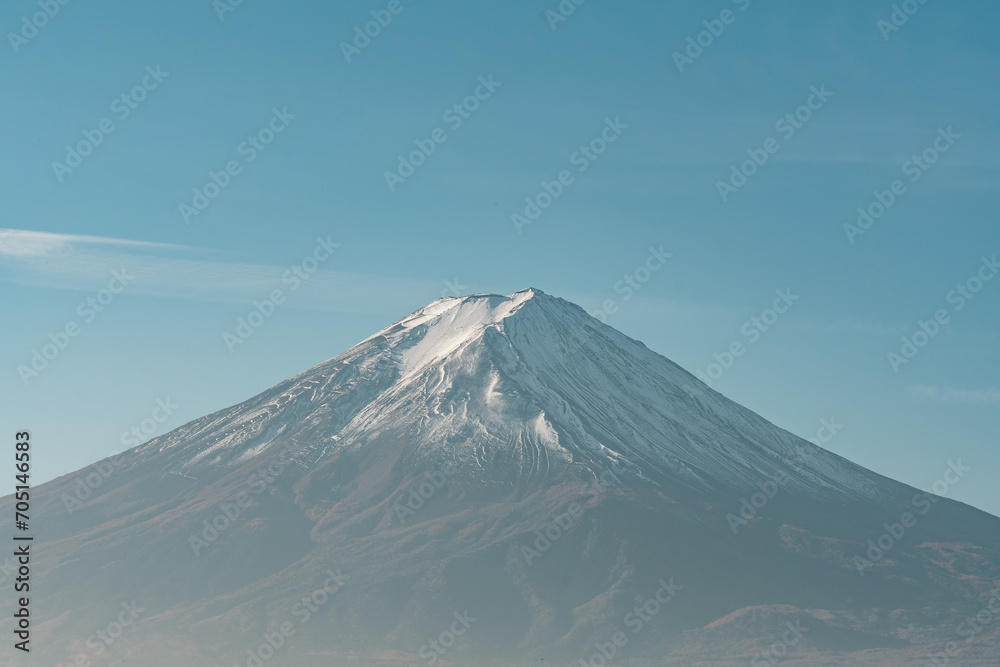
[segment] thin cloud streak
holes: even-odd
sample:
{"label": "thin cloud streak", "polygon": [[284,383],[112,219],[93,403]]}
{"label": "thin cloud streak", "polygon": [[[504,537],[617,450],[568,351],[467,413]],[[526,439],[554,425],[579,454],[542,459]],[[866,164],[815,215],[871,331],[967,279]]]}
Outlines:
{"label": "thin cloud streak", "polygon": [[101,237],[44,232],[4,228],[0,228],[0,257],[24,258],[57,256],[70,254],[80,245],[93,247],[112,246],[121,246],[142,249],[197,250],[189,247],[169,244],[137,241],[107,237]]}
{"label": "thin cloud streak", "polygon": [[916,401],[927,401],[939,403],[954,403],[972,405],[991,405],[1000,403],[1000,389],[964,389],[949,387],[942,387],[930,385],[912,385],[905,388],[907,397]]}
{"label": "thin cloud streak", "polygon": [[[0,282],[55,289],[95,292],[107,286],[114,270],[131,276],[127,294],[186,300],[247,304],[267,298],[274,289],[281,289],[288,298],[287,307],[320,311],[366,313],[378,310],[372,305],[386,300],[419,303],[438,297],[442,284],[323,269],[317,270],[302,282],[286,266],[217,261],[151,254],[153,250],[183,251],[186,255],[207,252],[199,248],[107,238],[28,232],[20,230],[0,230]],[[336,255],[328,261],[336,263]]]}

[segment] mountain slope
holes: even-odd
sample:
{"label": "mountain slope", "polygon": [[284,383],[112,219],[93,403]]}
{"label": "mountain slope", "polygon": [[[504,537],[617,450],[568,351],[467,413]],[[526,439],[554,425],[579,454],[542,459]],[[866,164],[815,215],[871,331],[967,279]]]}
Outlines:
{"label": "mountain slope", "polygon": [[[562,300],[529,289],[509,296],[485,295],[436,301],[333,358],[239,405],[192,422],[121,455],[99,492],[69,512],[66,501],[80,480],[72,474],[36,489],[36,522],[45,531],[36,547],[38,665],[83,655],[112,664],[296,665],[459,664],[578,664],[600,652],[616,654],[610,664],[733,664],[759,657],[792,627],[806,627],[785,650],[792,664],[910,664],[955,641],[963,649],[950,664],[996,659],[997,627],[988,623],[966,643],[957,624],[988,605],[1000,571],[1000,519],[884,478],[787,433],[704,386],[684,370]],[[145,610],[101,656],[85,640],[133,600]],[[914,520],[868,568],[856,560],[907,514]],[[269,636],[274,656],[262,661]]]}

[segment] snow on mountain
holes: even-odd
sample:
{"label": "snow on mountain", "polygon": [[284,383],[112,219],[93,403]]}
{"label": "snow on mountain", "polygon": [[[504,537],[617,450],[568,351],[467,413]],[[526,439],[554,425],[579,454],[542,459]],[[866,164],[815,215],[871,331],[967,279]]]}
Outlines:
{"label": "snow on mountain", "polygon": [[[531,288],[508,296],[479,295],[435,301],[335,357],[233,407],[200,418],[116,457],[111,474],[70,508],[64,500],[79,493],[85,474],[75,473],[34,488],[32,521],[45,528],[33,547],[36,664],[69,664],[88,654],[85,640],[133,601],[144,610],[132,630],[117,640],[108,663],[148,667],[252,665],[247,654],[269,640],[333,572],[347,574],[347,582],[266,664],[270,667],[427,665],[427,644],[464,611],[478,620],[438,664],[577,665],[590,659],[664,583],[678,594],[621,650],[623,665],[742,664],[766,655],[787,624],[806,627],[788,664],[905,666],[946,649],[962,619],[986,607],[1000,577],[1000,519],[937,497],[925,515],[911,505],[918,490],[880,476],[790,434],[706,387],[685,370],[563,300]],[[997,664],[1000,623],[984,628],[951,664]],[[13,517],[13,497],[0,499],[0,517]],[[859,574],[856,557],[871,555],[872,563]],[[0,664],[10,664],[13,649],[0,647]],[[881,556],[870,550],[875,540],[887,547]],[[919,517],[903,528],[906,511]]]}
{"label": "snow on mountain", "polygon": [[[240,405],[196,421],[136,449],[131,456],[180,449],[176,472],[196,476],[199,466],[238,466],[258,456],[283,435],[309,439],[302,463],[312,456],[327,455],[406,425],[417,457],[450,457],[485,474],[497,450],[513,450],[517,468],[503,473],[543,475],[555,461],[610,470],[617,476],[649,477],[650,471],[702,491],[717,487],[754,488],[757,480],[778,477],[792,493],[843,495],[872,499],[888,498],[885,480],[774,426],[705,386],[675,364],[592,317],[576,305],[531,288],[508,296],[482,295],[438,300],[366,339],[343,354],[294,377]],[[206,446],[197,438],[223,422],[229,426]]]}

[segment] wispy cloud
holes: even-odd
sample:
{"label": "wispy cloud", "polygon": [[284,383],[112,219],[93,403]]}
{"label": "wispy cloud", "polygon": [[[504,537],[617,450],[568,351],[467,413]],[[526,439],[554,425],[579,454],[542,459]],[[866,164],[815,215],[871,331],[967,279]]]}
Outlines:
{"label": "wispy cloud", "polygon": [[956,403],[974,405],[990,405],[1000,403],[1000,389],[962,389],[950,387],[943,387],[928,385],[912,385],[905,388],[907,397],[916,401],[926,401],[942,403]]}
{"label": "wispy cloud", "polygon": [[128,288],[128,294],[178,299],[244,304],[265,297],[274,289],[283,288],[289,295],[287,307],[340,312],[370,312],[374,303],[385,301],[422,304],[440,295],[441,282],[417,281],[333,270],[339,258],[336,254],[301,284],[301,289],[289,290],[294,280],[289,269],[311,255],[316,243],[314,238],[303,239],[302,255],[286,265],[258,264],[218,259],[219,254],[202,248],[101,237],[71,235],[0,228],[0,282],[58,289],[92,292],[105,288],[114,271],[123,271],[134,277]]}
{"label": "wispy cloud", "polygon": [[17,258],[28,258],[62,256],[68,255],[81,246],[88,247],[127,247],[134,250],[147,249],[161,249],[194,250],[186,247],[169,244],[145,242],[114,238],[52,233],[26,230],[0,228],[0,257]]}
{"label": "wispy cloud", "polygon": [[809,320],[793,323],[789,323],[789,327],[803,331],[816,332],[828,334],[860,336],[887,337],[902,335],[910,331],[907,326],[886,324],[881,322],[867,321],[848,317],[835,320]]}

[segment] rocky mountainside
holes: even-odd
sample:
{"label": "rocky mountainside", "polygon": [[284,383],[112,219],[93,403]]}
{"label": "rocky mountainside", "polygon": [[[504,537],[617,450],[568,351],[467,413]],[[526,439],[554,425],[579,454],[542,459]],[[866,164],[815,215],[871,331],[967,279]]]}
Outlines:
{"label": "rocky mountainside", "polygon": [[[705,386],[683,369],[562,300],[531,289],[508,296],[480,295],[436,301],[336,356],[232,408],[203,417],[105,462],[35,488],[34,521],[41,530],[33,547],[33,651],[28,657],[0,647],[3,664],[188,665],[577,665],[898,665],[925,664],[936,654],[947,665],[996,665],[1000,656],[1000,519],[877,475],[767,422]],[[102,476],[97,488],[81,494],[91,473]],[[14,499],[6,497],[0,515],[9,523]],[[963,473],[961,462],[941,462],[952,476]],[[3,612],[13,614],[13,600],[5,596]]]}

